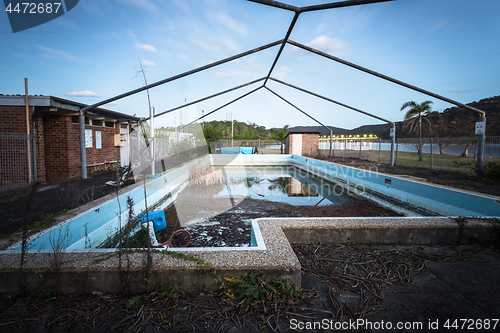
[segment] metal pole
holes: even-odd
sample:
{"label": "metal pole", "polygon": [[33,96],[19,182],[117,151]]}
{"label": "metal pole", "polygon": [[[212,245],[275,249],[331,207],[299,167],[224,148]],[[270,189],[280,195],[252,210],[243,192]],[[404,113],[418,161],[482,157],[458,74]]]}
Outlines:
{"label": "metal pole", "polygon": [[234,132],[234,126],[232,112],[231,113],[231,147],[234,147],[234,138],[233,140]]}
{"label": "metal pole", "polygon": [[80,145],[80,149],[81,169],[82,179],[87,179],[87,171],[86,152],[85,131],[85,118],[84,113],[81,109],[79,112],[79,123]]}
{"label": "metal pole", "polygon": [[333,132],[330,128],[330,158],[333,157]]}
{"label": "metal pole", "polygon": [[[396,127],[394,123],[393,126],[391,130],[391,143],[390,162],[390,166],[394,166],[395,161],[394,154],[394,149],[396,134]],[[396,164],[397,162],[397,146],[396,148]]]}
{"label": "metal pole", "polygon": [[30,131],[30,122],[29,105],[28,84],[28,79],[24,77],[25,89],[25,95],[26,117],[26,122],[27,130],[26,128],[27,138],[27,148],[28,168],[28,172],[29,176],[28,183],[31,183],[33,179],[32,173],[31,156],[31,152]]}
{"label": "metal pole", "polygon": [[482,115],[479,121],[484,123],[482,134],[478,134],[477,156],[477,174],[478,178],[483,176],[485,159],[485,131],[486,119],[484,115]]}
{"label": "metal pole", "polygon": [[[397,164],[398,155],[399,139],[397,139],[396,144],[395,160],[395,164]],[[392,141],[391,144],[392,146]]]}
{"label": "metal pole", "polygon": [[346,157],[347,143],[347,139],[345,139],[344,150],[344,160]]}
{"label": "metal pole", "polygon": [[154,175],[156,174],[155,169],[155,143],[154,136],[155,138],[154,131],[154,107],[150,107],[150,148],[151,168],[151,174]]}
{"label": "metal pole", "polygon": [[432,171],[433,167],[433,139],[431,136],[430,141],[430,168]]}
{"label": "metal pole", "polygon": [[381,163],[381,146],[382,140],[383,139],[379,138],[379,163]]}
{"label": "metal pole", "polygon": [[359,158],[361,158],[362,143],[361,139],[360,141],[359,139],[359,147],[360,145],[359,150]]}

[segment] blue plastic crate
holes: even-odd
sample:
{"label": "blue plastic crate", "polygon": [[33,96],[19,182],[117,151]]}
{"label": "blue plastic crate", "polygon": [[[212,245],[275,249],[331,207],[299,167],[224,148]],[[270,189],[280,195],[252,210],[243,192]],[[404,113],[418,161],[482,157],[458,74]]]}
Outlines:
{"label": "blue plastic crate", "polygon": [[159,210],[161,211],[155,211],[147,213],[148,214],[145,213],[141,215],[141,223],[146,223],[149,221],[153,221],[154,231],[157,232],[166,228],[167,225],[164,210]]}

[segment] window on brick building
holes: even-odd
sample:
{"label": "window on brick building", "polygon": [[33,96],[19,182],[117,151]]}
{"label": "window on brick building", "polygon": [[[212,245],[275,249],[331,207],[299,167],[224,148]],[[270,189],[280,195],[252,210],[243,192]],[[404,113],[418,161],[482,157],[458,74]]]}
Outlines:
{"label": "window on brick building", "polygon": [[103,126],[103,122],[104,121],[100,120],[93,119],[92,121],[92,125],[95,126],[100,126],[102,127]]}
{"label": "window on brick building", "polygon": [[106,127],[113,128],[115,127],[115,123],[113,122],[106,121],[104,126]]}

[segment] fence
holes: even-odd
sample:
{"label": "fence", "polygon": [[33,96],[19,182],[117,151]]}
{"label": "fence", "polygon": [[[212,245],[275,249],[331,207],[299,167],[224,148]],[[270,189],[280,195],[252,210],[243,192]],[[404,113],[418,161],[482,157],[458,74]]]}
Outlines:
{"label": "fence", "polygon": [[211,153],[220,153],[220,147],[256,147],[258,152],[262,152],[266,151],[267,152],[280,153],[281,149],[285,150],[285,144],[278,140],[264,140],[260,139],[256,140],[226,140],[215,142],[210,142]]}
{"label": "fence", "polygon": [[34,135],[11,133],[0,133],[0,189],[5,189],[28,184],[30,179],[28,163],[28,139],[30,143],[31,165],[32,179],[37,180],[36,167],[36,154],[33,153],[36,151],[36,144]]}
{"label": "fence", "polygon": [[[457,138],[402,138],[396,139],[395,156],[395,164],[399,165],[449,170],[458,170],[469,173],[474,173],[477,151],[477,137],[459,137]],[[350,157],[363,159],[379,163],[389,163],[390,159],[390,140],[383,140],[376,138],[349,138],[345,139],[338,139],[333,141],[333,148],[334,156],[346,158]],[[486,137],[485,142],[485,163],[500,160],[500,137]],[[324,140],[320,140],[320,149],[325,150],[329,150],[329,142]],[[422,161],[419,161],[418,147],[421,147],[422,155]]]}

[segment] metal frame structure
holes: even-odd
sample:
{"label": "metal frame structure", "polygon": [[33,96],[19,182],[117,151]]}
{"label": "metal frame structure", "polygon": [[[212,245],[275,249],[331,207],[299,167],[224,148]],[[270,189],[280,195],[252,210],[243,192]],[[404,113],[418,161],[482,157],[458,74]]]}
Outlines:
{"label": "metal frame structure", "polygon": [[[80,141],[82,149],[81,155],[82,167],[82,178],[87,178],[84,125],[84,113],[91,109],[143,91],[220,65],[269,48],[280,45],[278,52],[266,77],[261,78],[206,97],[193,102],[170,109],[144,119],[144,121],[177,110],[186,106],[195,104],[250,85],[263,81],[262,85],[203,115],[197,119],[182,127],[183,128],[214,113],[227,106],[259,90],[264,88],[322,126],[330,130],[330,142],[332,138],[332,130],[266,86],[267,82],[271,80],[349,109],[388,123],[392,125],[391,134],[391,153],[390,164],[394,166],[395,128],[395,123],[372,114],[355,108],[271,77],[274,69],[286,45],[289,44],[318,55],[402,86],[450,103],[480,113],[480,121],[486,121],[485,112],[410,84],[371,70],[291,40],[289,38],[294,27],[301,13],[337,8],[386,2],[395,0],[349,0],[309,6],[299,7],[271,0],[246,0],[259,4],[294,12],[295,14],[283,39],[218,61],[147,85],[88,106],[80,110]],[[484,152],[485,134],[480,134],[478,140],[478,159],[477,164],[480,174],[484,167]],[[330,145],[330,156],[332,156],[332,145]]]}

